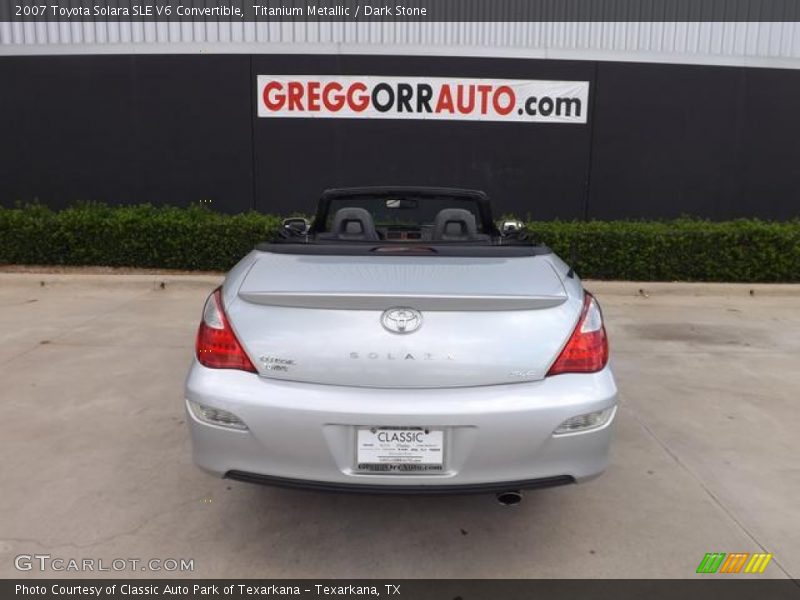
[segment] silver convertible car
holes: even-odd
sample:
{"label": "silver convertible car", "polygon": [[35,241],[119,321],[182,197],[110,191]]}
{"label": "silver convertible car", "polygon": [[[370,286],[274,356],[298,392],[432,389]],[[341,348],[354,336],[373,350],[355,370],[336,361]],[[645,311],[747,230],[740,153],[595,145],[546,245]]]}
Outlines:
{"label": "silver convertible car", "polygon": [[196,341],[196,354],[186,382],[185,395],[195,464],[214,475],[243,481],[326,490],[415,493],[494,492],[503,503],[519,502],[519,490],[588,480],[606,469],[618,396],[600,307],[570,267],[546,247],[529,239],[518,222],[494,223],[487,195],[478,191],[440,188],[378,187],[326,190],[312,224],[292,218],[272,241],[259,245],[239,262],[206,301]]}

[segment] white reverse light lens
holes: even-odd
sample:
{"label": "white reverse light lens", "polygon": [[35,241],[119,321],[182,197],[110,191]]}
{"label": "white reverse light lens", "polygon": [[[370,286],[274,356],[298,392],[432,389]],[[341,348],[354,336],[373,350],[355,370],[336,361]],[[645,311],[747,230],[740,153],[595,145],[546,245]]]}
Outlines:
{"label": "white reverse light lens", "polygon": [[554,431],[554,435],[560,435],[574,433],[596,429],[602,427],[610,421],[614,414],[616,407],[615,406],[602,410],[576,416],[566,420]]}
{"label": "white reverse light lens", "polygon": [[203,314],[203,320],[208,327],[220,330],[224,328],[224,322],[215,298],[215,293],[212,293],[208,298],[204,307]]}
{"label": "white reverse light lens", "polygon": [[210,407],[190,400],[189,404],[192,414],[199,420],[206,423],[223,427],[240,430],[246,430],[248,429],[244,422],[235,415],[225,410]]}
{"label": "white reverse light lens", "polygon": [[581,333],[588,333],[600,330],[603,325],[602,314],[598,304],[594,298],[591,298],[589,305],[587,309],[585,318],[581,328]]}

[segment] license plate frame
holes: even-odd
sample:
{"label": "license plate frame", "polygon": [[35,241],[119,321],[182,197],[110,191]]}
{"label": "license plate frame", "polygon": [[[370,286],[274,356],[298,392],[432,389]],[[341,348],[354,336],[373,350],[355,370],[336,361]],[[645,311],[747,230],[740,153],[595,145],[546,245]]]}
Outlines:
{"label": "license plate frame", "polygon": [[355,467],[358,472],[366,473],[398,475],[407,474],[441,474],[445,472],[446,446],[447,437],[445,429],[440,427],[395,426],[362,426],[355,429]]}

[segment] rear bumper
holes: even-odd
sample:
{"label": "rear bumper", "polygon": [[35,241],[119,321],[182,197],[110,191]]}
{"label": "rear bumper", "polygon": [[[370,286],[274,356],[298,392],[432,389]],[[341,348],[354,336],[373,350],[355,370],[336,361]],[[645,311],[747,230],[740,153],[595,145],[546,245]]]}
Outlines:
{"label": "rear bumper", "polygon": [[[552,433],[560,424],[571,417],[616,406],[617,390],[610,368],[594,374],[564,374],[536,382],[463,388],[429,389],[387,389],[344,387],[281,381],[239,371],[208,369],[194,362],[186,381],[186,399],[234,413],[249,426],[245,432],[202,423],[187,409],[195,464],[216,476],[285,486],[381,493],[463,493],[500,491],[583,481],[601,474],[608,465],[608,452],[614,424],[612,419],[601,429],[557,436]],[[442,472],[382,474],[363,473],[356,470],[356,431],[359,426],[437,427],[445,430],[445,467]]]}
{"label": "rear bumper", "polygon": [[229,471],[224,477],[234,480],[271,486],[319,491],[352,493],[379,494],[439,495],[458,494],[500,493],[511,490],[527,490],[565,485],[575,483],[574,479],[569,476],[563,476],[521,481],[497,482],[481,484],[421,485],[387,485],[349,484],[293,479],[233,471]]}

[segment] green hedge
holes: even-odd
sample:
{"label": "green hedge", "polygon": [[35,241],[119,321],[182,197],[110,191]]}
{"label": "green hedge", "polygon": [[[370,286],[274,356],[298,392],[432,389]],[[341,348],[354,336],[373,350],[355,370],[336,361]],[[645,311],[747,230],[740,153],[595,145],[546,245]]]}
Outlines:
{"label": "green hedge", "polygon": [[227,270],[252,249],[254,245],[270,236],[280,225],[280,217],[253,213],[225,215],[197,206],[188,208],[162,207],[143,205],[111,208],[101,204],[84,204],[56,212],[41,206],[28,206],[12,209],[0,209],[0,262],[17,264],[122,266],[201,270]]}
{"label": "green hedge", "polygon": [[[41,206],[0,209],[0,262],[14,264],[123,266],[199,270],[227,270],[259,242],[268,238],[280,226],[280,217],[252,212],[238,215],[223,215],[201,207],[181,208],[144,205],[112,208],[97,204],[83,204],[66,210],[54,211]],[[568,262],[572,262],[581,277],[604,279],[775,282],[800,281],[800,220],[777,222],[746,220],[721,222],[682,219],[662,222],[558,222],[534,222],[527,226],[536,239],[549,245]]]}
{"label": "green hedge", "polygon": [[770,222],[755,220],[740,220],[717,222],[689,219],[660,222],[600,221],[580,222],[539,222],[530,224],[529,229],[535,238],[546,243],[575,268],[582,277],[601,279],[663,281],[800,282],[800,220],[785,222]]}

